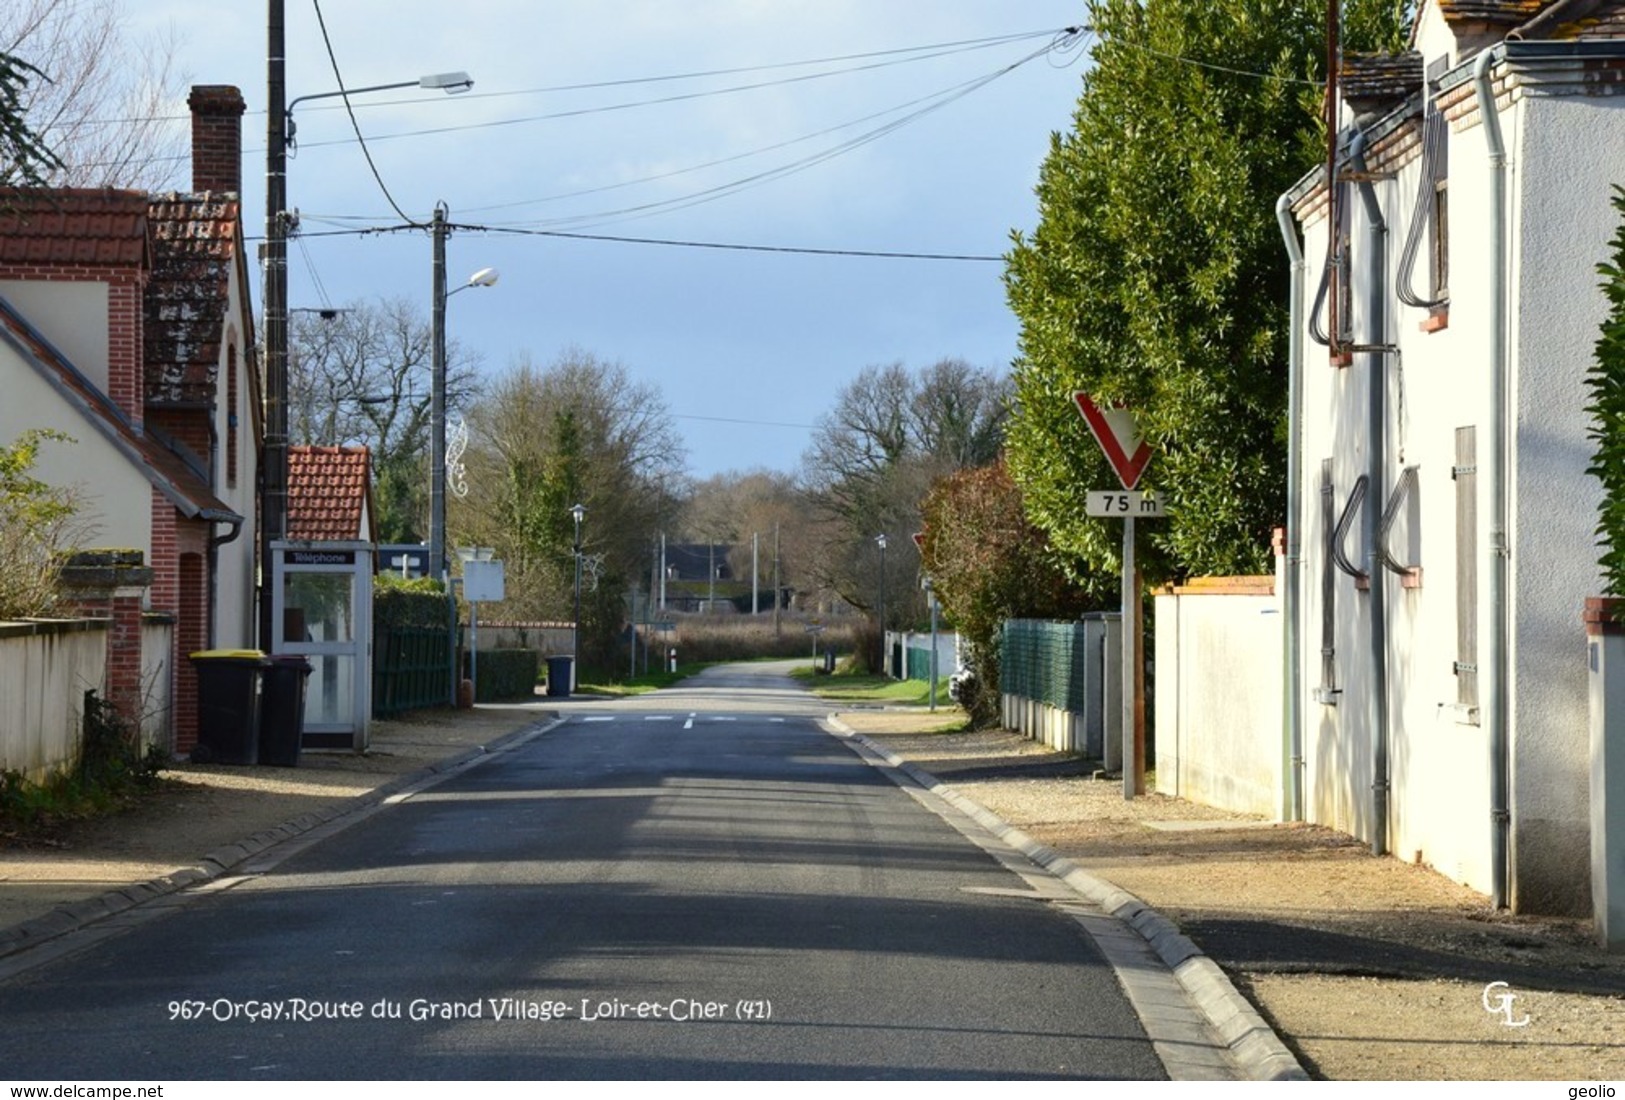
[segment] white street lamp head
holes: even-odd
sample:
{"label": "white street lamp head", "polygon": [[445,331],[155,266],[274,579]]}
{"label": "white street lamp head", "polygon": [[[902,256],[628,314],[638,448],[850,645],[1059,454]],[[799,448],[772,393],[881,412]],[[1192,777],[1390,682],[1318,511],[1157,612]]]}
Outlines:
{"label": "white street lamp head", "polygon": [[582,504],[576,503],[570,510],[575,522],[579,525],[582,521],[586,510]]}
{"label": "white street lamp head", "polygon": [[489,287],[495,285],[498,281],[500,272],[496,269],[488,267],[478,270],[468,278],[466,285],[471,286]]}
{"label": "white street lamp head", "polygon": [[468,73],[461,71],[426,75],[419,78],[418,86],[422,88],[442,90],[450,94],[458,94],[471,90],[474,82]]}
{"label": "white street lamp head", "polygon": [[887,537],[884,533],[876,536],[875,540],[880,550],[885,550],[887,546]]}

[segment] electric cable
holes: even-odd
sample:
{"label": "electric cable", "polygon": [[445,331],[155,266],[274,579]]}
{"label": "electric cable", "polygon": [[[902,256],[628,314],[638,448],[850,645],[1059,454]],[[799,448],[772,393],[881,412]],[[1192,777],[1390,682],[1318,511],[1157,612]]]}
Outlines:
{"label": "electric cable", "polygon": [[354,114],[325,23],[319,0],[312,0],[324,45],[347,113],[356,137],[372,175],[386,199],[399,217],[421,228],[428,227],[406,214],[395,201],[377,168]]}

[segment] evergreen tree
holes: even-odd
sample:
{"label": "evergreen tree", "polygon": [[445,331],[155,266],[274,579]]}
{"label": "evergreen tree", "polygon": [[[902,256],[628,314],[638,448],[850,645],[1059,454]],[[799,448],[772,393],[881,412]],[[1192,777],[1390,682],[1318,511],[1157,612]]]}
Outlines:
{"label": "evergreen tree", "polygon": [[[1321,6],[1297,0],[1092,0],[1090,21],[1099,38],[1069,134],[1055,135],[1037,187],[1041,217],[1031,237],[1017,234],[1005,270],[1009,302],[1021,321],[1020,354],[1014,370],[1018,407],[1007,429],[1008,464],[1036,524],[1089,575],[1117,569],[1120,539],[1115,523],[1084,516],[1086,491],[1116,487],[1116,481],[1069,397],[1076,389],[1132,409],[1155,452],[1143,483],[1165,496],[1171,517],[1146,526],[1141,563],[1149,576],[1262,572],[1266,568],[1270,527],[1281,520],[1284,497],[1288,269],[1274,215],[1274,201],[1316,163],[1316,131],[1325,48]],[[1400,44],[1406,5],[1396,0],[1348,0],[1344,52]]]}

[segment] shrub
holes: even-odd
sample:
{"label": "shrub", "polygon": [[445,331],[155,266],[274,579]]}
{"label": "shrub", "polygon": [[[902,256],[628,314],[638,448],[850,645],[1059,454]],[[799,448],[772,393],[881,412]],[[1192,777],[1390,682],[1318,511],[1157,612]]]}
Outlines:
{"label": "shrub", "polygon": [[734,615],[706,616],[676,616],[676,634],[657,633],[645,636],[662,658],[666,647],[676,646],[679,660],[685,663],[748,660],[773,657],[786,659],[810,657],[816,640],[818,650],[833,648],[841,652],[850,651],[856,643],[857,622],[823,623],[824,629],[815,635],[809,632],[810,620],[784,615],[780,631],[776,635],[769,615],[742,618]]}
{"label": "shrub", "polygon": [[440,582],[425,578],[405,579],[382,573],[373,579],[373,619],[375,630],[381,632],[394,628],[447,628],[449,617],[448,603]]}
{"label": "shrub", "polygon": [[82,749],[77,767],[36,785],[14,771],[0,772],[0,824],[23,831],[43,829],[68,819],[83,817],[122,805],[154,784],[166,755],[155,746],[143,753],[138,728],[93,690],[85,692]]}
{"label": "shrub", "polygon": [[478,676],[476,702],[493,702],[534,696],[539,668],[538,653],[530,649],[497,649],[480,651],[478,655]]}
{"label": "shrub", "polygon": [[86,531],[75,518],[78,502],[74,491],[49,485],[31,474],[41,445],[46,442],[73,442],[68,436],[53,431],[31,430],[23,432],[11,446],[0,446],[0,619],[34,616],[48,612],[54,602],[62,551]]}

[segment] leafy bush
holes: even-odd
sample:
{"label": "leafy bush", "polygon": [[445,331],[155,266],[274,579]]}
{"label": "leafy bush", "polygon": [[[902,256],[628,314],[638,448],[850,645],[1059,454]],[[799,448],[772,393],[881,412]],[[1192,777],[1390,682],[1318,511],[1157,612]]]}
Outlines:
{"label": "leafy bush", "polygon": [[82,532],[75,519],[78,502],[73,492],[38,480],[31,472],[44,442],[73,442],[59,431],[31,430],[23,432],[11,446],[0,446],[0,620],[46,614],[54,601],[62,551]]}
{"label": "leafy bush", "polygon": [[492,702],[530,697],[534,695],[539,669],[538,653],[530,649],[496,649],[479,651],[478,658],[477,702]]}
{"label": "leafy bush", "polygon": [[440,581],[426,578],[406,579],[382,573],[373,580],[373,618],[375,629],[380,632],[396,627],[415,628],[447,628],[449,612],[447,600]]}
{"label": "leafy bush", "polygon": [[154,785],[166,755],[154,745],[143,753],[138,729],[111,704],[90,691],[84,695],[83,744],[78,766],[36,785],[14,770],[0,773],[0,827],[24,832],[37,831],[70,820],[117,808]]}

